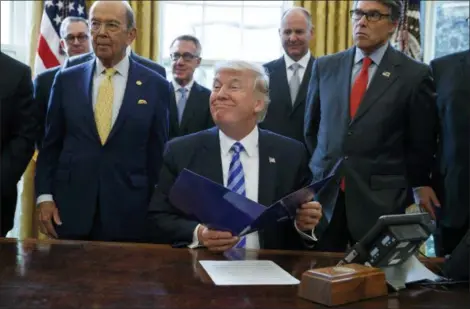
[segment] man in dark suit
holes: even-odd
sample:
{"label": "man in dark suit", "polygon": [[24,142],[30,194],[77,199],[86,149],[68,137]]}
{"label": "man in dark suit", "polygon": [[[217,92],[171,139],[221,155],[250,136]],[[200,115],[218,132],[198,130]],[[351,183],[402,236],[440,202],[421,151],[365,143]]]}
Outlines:
{"label": "man in dark suit", "polygon": [[[158,64],[151,60],[141,56],[132,51],[130,45],[125,52],[130,56],[130,58],[139,64],[159,74],[166,79],[166,71],[164,67]],[[89,53],[77,56],[71,57],[66,60],[63,67],[68,68],[80,64],[96,59],[94,51]]]}
{"label": "man in dark suit", "polygon": [[1,197],[0,202],[0,236],[5,236],[13,226],[17,197],[17,184],[25,170],[34,152],[34,142],[36,135],[36,121],[37,111],[33,99],[33,91],[31,79],[31,71],[29,67],[1,52],[0,53],[0,66],[2,70],[0,77],[0,121],[1,147],[0,170],[1,177],[0,190]]}
{"label": "man in dark suit", "polygon": [[136,33],[133,11],[126,1],[96,1],[90,9],[90,23],[93,48],[97,59],[58,72],[53,86],[47,118],[45,139],[37,160],[36,187],[41,231],[51,237],[113,241],[142,241],[144,224],[150,197],[158,179],[164,145],[168,139],[168,117],[169,83],[160,75],[140,65],[126,54],[126,48],[134,40]]}
{"label": "man in dark suit", "polygon": [[[89,52],[91,47],[89,36],[90,34],[87,20],[83,18],[74,16],[69,16],[62,21],[60,29],[60,35],[61,37],[60,44],[63,51],[67,57],[71,57]],[[38,74],[34,80],[34,97],[39,109],[38,116],[39,117],[38,122],[39,127],[38,132],[37,147],[40,148],[44,134],[44,130],[45,118],[51,90],[56,73],[63,67],[61,66],[57,66]]]}
{"label": "man in dark suit", "polygon": [[173,91],[170,104],[170,138],[184,135],[204,130],[214,126],[214,125],[209,109],[209,104],[210,90],[206,88],[194,81],[194,72],[201,62],[201,45],[199,41],[196,37],[189,35],[183,35],[178,37],[172,42],[171,47],[172,70],[173,78],[171,85]]}
{"label": "man in dark suit", "polygon": [[344,251],[348,243],[353,243],[361,239],[375,223],[380,215],[402,212],[411,204],[414,190],[416,203],[434,215],[433,206],[439,203],[431,187],[430,173],[436,146],[435,126],[437,121],[432,78],[429,68],[424,64],[416,62],[390,46],[389,39],[396,29],[401,11],[401,2],[396,0],[379,1],[358,1],[351,13],[355,46],[349,50],[317,59],[314,64],[308,94],[305,118],[305,137],[309,152],[313,153],[310,164],[314,180],[318,180],[327,174],[338,160],[342,159],[338,180],[328,192],[328,196],[319,197],[324,207],[324,214],[329,224],[322,234],[317,250]]}
{"label": "man in dark suit", "polygon": [[437,105],[440,121],[440,131],[438,141],[438,151],[436,163],[436,170],[434,176],[437,194],[442,203],[442,210],[438,219],[438,234],[435,240],[437,256],[444,256],[452,252],[469,228],[469,215],[470,201],[469,197],[470,179],[470,154],[469,150],[470,140],[470,128],[469,124],[470,114],[470,89],[467,84],[470,79],[470,50],[468,50],[439,58],[431,61],[431,67],[436,86],[437,98]]}
{"label": "man in dark suit", "polygon": [[249,248],[298,249],[303,245],[302,239],[313,243],[315,237],[313,230],[321,217],[321,206],[316,202],[305,202],[299,209],[295,222],[286,222],[259,232],[255,232],[240,240],[229,232],[210,230],[204,224],[186,216],[170,203],[168,196],[169,192],[180,171],[186,168],[225,186],[235,192],[266,206],[309,183],[306,151],[302,143],[265,130],[258,129],[257,124],[265,115],[269,100],[268,89],[269,81],[262,67],[239,61],[232,61],[217,66],[210,102],[210,110],[217,127],[174,139],[167,144],[159,184],[156,189],[149,208],[149,216],[153,237],[174,245],[186,245],[191,248],[202,246],[214,251],[224,251],[234,246]]}
{"label": "man in dark suit", "polygon": [[263,129],[267,129],[279,134],[304,142],[303,132],[304,124],[305,102],[308,86],[311,74],[311,70],[314,59],[309,50],[309,44],[313,37],[313,29],[310,13],[305,9],[296,7],[285,12],[282,17],[279,33],[285,53],[281,58],[270,62],[264,65],[269,72],[270,84],[270,96],[272,99],[266,118],[260,125]]}

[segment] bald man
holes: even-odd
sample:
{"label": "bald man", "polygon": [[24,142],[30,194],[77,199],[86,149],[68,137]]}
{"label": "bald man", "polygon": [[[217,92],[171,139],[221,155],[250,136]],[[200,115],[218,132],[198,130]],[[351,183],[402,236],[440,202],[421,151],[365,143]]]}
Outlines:
{"label": "bald man", "polygon": [[280,58],[263,65],[269,71],[270,85],[270,96],[272,100],[267,114],[265,119],[260,125],[263,129],[267,129],[276,133],[304,142],[303,132],[304,124],[304,116],[306,96],[314,59],[309,50],[309,45],[314,36],[314,30],[311,21],[311,16],[309,12],[302,8],[295,7],[288,10],[283,14],[279,30],[279,34],[285,54]]}

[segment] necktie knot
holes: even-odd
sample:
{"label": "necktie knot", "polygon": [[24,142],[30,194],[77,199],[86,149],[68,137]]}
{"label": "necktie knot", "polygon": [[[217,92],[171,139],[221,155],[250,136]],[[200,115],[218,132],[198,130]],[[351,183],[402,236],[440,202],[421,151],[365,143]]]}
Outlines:
{"label": "necktie knot", "polygon": [[184,87],[182,87],[178,89],[177,92],[178,92],[182,95],[181,96],[185,97],[188,91],[189,90]]}
{"label": "necktie knot", "polygon": [[106,69],[104,73],[107,78],[109,78],[113,77],[116,73],[117,72],[116,69],[112,68],[107,68],[109,69]]}
{"label": "necktie knot", "polygon": [[368,69],[369,67],[372,63],[372,59],[369,57],[365,57],[363,60],[362,68],[364,69]]}
{"label": "necktie knot", "polygon": [[293,63],[290,67],[290,68],[294,73],[302,66],[298,63]]}
{"label": "necktie knot", "polygon": [[244,148],[242,144],[238,142],[237,142],[233,144],[230,150],[235,154],[239,154],[240,152],[244,151]]}

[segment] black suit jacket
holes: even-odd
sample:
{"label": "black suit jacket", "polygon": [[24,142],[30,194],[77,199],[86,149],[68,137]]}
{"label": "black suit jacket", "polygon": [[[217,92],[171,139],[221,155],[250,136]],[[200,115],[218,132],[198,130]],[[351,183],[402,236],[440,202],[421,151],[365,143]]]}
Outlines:
{"label": "black suit jacket", "polygon": [[468,220],[470,203],[469,194],[470,183],[469,179],[470,167],[470,154],[469,150],[470,138],[470,89],[469,85],[470,75],[470,50],[442,57],[431,61],[431,67],[436,86],[437,96],[437,105],[440,121],[440,126],[438,142],[437,167],[433,175],[436,191],[442,205],[440,222],[445,226],[451,228],[461,228]]}
{"label": "black suit jacket", "polygon": [[[2,71],[0,75],[0,123],[1,147],[0,170],[1,177],[0,190],[1,197],[0,206],[1,211],[4,215],[3,222],[8,221],[9,226],[3,226],[0,234],[12,227],[14,211],[16,206],[16,186],[31,159],[34,152],[34,144],[37,130],[36,119],[37,111],[33,99],[33,89],[32,84],[31,71],[29,67],[1,52],[0,53],[0,67]],[[8,217],[4,214],[8,213]]]}
{"label": "black suit jacket", "polygon": [[[223,185],[223,178],[218,129],[215,127],[207,130],[177,138],[167,143],[164,155],[164,161],[160,176],[158,185],[154,193],[149,209],[149,221],[152,241],[158,241],[172,244],[189,245],[192,241],[194,230],[199,223],[187,217],[180,211],[171,205],[168,199],[169,192],[179,173],[185,168]],[[288,194],[308,184],[310,179],[307,164],[307,157],[305,147],[300,143],[265,130],[259,130],[259,182],[258,203],[268,206]],[[284,249],[298,249],[302,244],[300,236],[294,227],[293,222],[286,222],[275,227],[259,232],[261,248]],[[275,163],[270,163],[269,157],[275,158]]]}
{"label": "black suit jacket", "polygon": [[193,133],[213,127],[214,123],[209,108],[209,99],[211,91],[195,82],[194,83],[188,97],[185,108],[183,112],[181,126],[178,121],[178,113],[174,88],[172,82],[171,85],[172,93],[170,101],[170,139],[176,137]]}
{"label": "black suit jacket", "polygon": [[[165,68],[158,64],[144,57],[138,55],[132,51],[130,55],[131,58],[138,63],[157,73],[166,78],[166,72]],[[93,52],[88,53],[68,58],[65,62],[64,66],[66,68],[92,60],[95,56]]]}
{"label": "black suit jacket", "polygon": [[34,96],[38,109],[38,135],[36,143],[38,149],[41,148],[42,141],[44,137],[45,124],[45,120],[51,91],[54,80],[56,73],[63,67],[59,66],[56,66],[45,71],[37,75],[34,81]]}
{"label": "black suit jacket", "polygon": [[284,57],[275,60],[264,65],[268,72],[270,81],[269,90],[270,102],[266,116],[260,127],[291,138],[295,139],[304,143],[304,124],[305,104],[308,86],[311,75],[311,69],[315,59],[312,55],[309,61],[303,77],[295,103],[292,106]]}
{"label": "black suit jacket", "polygon": [[309,152],[313,154],[310,164],[314,180],[318,180],[326,176],[337,161],[343,158],[333,194],[328,202],[320,199],[327,219],[331,218],[339,186],[340,175],[345,177],[346,189],[345,193],[347,222],[350,232],[354,239],[360,239],[374,224],[380,215],[403,212],[412,201],[411,188],[430,185],[430,173],[436,146],[436,115],[434,87],[429,67],[415,61],[389,46],[370,84],[354,118],[350,120],[349,107],[352,69],[355,52],[355,48],[332,55],[319,58],[314,63],[308,94],[305,118],[305,136]]}

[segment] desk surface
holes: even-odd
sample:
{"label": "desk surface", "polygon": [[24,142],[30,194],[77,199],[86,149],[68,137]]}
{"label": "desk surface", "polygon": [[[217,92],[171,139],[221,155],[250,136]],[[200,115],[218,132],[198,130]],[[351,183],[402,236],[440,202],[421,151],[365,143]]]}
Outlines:
{"label": "desk surface", "polygon": [[[87,242],[26,240],[21,242],[9,239],[0,239],[0,308],[202,308],[323,308],[323,306],[315,304],[297,297],[297,286],[259,286],[227,287],[215,286],[198,263],[200,259],[226,259],[221,255],[202,250],[174,249],[166,246],[156,245],[99,243]],[[422,309],[429,308],[469,308],[470,294],[466,287],[454,287],[450,290],[415,287],[384,297],[343,306],[340,308],[418,308]],[[327,253],[273,251],[261,250],[253,253],[259,259],[271,259],[298,279],[306,269],[335,265],[340,255]]]}

